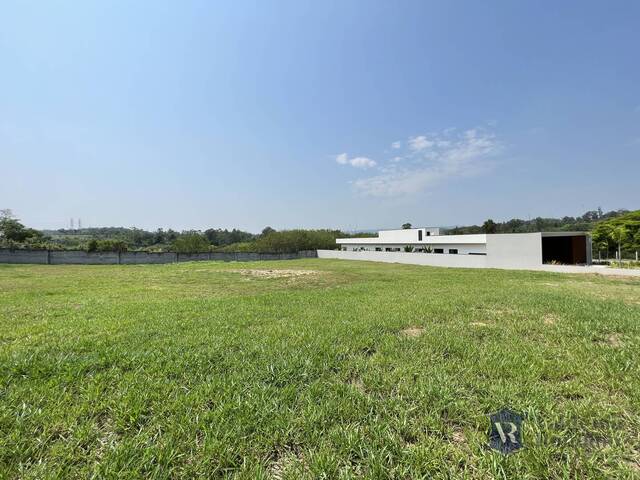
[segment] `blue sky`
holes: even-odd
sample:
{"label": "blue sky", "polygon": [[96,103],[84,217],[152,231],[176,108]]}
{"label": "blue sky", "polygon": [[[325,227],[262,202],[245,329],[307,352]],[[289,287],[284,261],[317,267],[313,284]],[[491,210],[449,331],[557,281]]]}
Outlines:
{"label": "blue sky", "polygon": [[415,225],[454,225],[521,217],[577,215],[588,209],[640,208],[640,2],[444,2],[410,1],[260,2],[26,2],[4,2],[0,11],[0,208],[10,208],[28,225],[43,228],[68,226],[70,217],[81,218],[85,226],[112,225],[175,228],[237,227],[257,232],[268,224],[276,228],[306,227],[372,228],[398,226],[408,220]]}

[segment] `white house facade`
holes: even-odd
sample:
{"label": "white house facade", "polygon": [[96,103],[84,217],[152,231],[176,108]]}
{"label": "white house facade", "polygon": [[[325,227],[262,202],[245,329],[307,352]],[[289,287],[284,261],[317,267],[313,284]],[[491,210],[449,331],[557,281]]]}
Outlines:
{"label": "white house facade", "polygon": [[[379,254],[402,253],[421,256],[417,263],[422,264],[480,267],[508,267],[539,266],[545,264],[560,264],[587,265],[591,264],[591,243],[589,234],[585,232],[548,232],[499,234],[441,235],[439,228],[428,227],[396,230],[381,230],[377,237],[343,238],[335,240],[341,252],[358,252],[363,259],[383,259]],[[410,257],[413,261],[419,257]]]}

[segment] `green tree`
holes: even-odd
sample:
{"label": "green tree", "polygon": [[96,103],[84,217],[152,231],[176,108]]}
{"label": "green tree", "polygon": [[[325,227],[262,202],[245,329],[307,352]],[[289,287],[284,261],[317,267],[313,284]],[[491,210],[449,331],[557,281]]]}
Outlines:
{"label": "green tree", "polygon": [[488,219],[483,223],[482,228],[483,233],[489,234],[493,234],[497,232],[497,226],[495,222],[491,219]]}
{"label": "green tree", "polygon": [[42,241],[45,236],[39,231],[31,228],[27,228],[15,217],[10,209],[0,210],[0,240],[4,242],[12,245],[16,243],[27,243],[31,244]]}
{"label": "green tree", "polygon": [[610,231],[612,238],[617,244],[617,248],[618,254],[617,256],[620,264],[622,260],[622,245],[628,237],[629,233],[625,225],[618,225],[612,227]]}
{"label": "green tree", "polygon": [[179,253],[193,253],[206,252],[210,250],[210,246],[209,242],[205,236],[198,232],[188,232],[180,235],[173,243],[172,250]]}
{"label": "green tree", "polygon": [[412,228],[412,224],[408,222],[402,225],[402,229],[410,229]]}
{"label": "green tree", "polygon": [[87,244],[86,250],[88,251],[86,252],[96,252],[98,249],[98,240],[94,239],[91,239]]}
{"label": "green tree", "polygon": [[262,230],[261,235],[264,236],[268,235],[268,234],[276,232],[276,230],[269,226],[267,226]]}
{"label": "green tree", "polygon": [[594,242],[598,245],[607,244],[607,252],[613,246],[620,259],[625,255],[630,256],[640,249],[640,209],[615,216],[610,216],[611,212],[603,215],[604,220],[598,222],[593,230],[592,237]]}

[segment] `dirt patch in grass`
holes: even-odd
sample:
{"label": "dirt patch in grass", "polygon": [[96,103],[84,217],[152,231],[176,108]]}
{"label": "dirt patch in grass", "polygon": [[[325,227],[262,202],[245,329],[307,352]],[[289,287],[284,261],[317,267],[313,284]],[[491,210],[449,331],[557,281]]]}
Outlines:
{"label": "dirt patch in grass", "polygon": [[366,388],[364,383],[360,377],[354,376],[349,379],[349,385],[350,385],[359,392],[363,394],[366,394]]}
{"label": "dirt patch in grass", "polygon": [[622,348],[625,344],[623,340],[623,336],[619,333],[609,333],[604,338],[600,337],[593,340],[596,344],[609,347],[616,348]]}
{"label": "dirt patch in grass", "polygon": [[544,315],[543,320],[544,325],[551,326],[555,325],[558,321],[559,319],[557,315],[551,313],[549,314]]}
{"label": "dirt patch in grass", "polygon": [[466,446],[467,444],[467,440],[462,429],[458,428],[455,428],[452,433],[451,432],[450,438],[452,442],[458,445],[462,445]]}
{"label": "dirt patch in grass", "polygon": [[228,270],[233,273],[238,273],[242,275],[260,278],[295,278],[319,275],[321,272],[314,270],[304,270],[282,269],[238,269],[234,270]]}
{"label": "dirt patch in grass", "polygon": [[618,333],[614,333],[607,336],[605,342],[608,345],[615,348],[620,348],[624,346],[624,342],[622,340],[622,335]]}
{"label": "dirt patch in grass", "polygon": [[303,463],[303,458],[301,453],[298,448],[287,447],[276,452],[274,460],[269,469],[269,474],[268,478],[275,480],[281,480],[285,478],[285,474],[297,465]]}
{"label": "dirt patch in grass", "polygon": [[105,414],[101,414],[96,420],[97,440],[97,452],[96,454],[98,458],[102,458],[108,451],[114,449],[120,440],[120,435],[116,431],[112,419]]}
{"label": "dirt patch in grass", "polygon": [[416,326],[412,326],[414,327],[410,327],[403,329],[400,333],[400,334],[406,337],[413,338],[421,336],[424,332],[424,328]]}

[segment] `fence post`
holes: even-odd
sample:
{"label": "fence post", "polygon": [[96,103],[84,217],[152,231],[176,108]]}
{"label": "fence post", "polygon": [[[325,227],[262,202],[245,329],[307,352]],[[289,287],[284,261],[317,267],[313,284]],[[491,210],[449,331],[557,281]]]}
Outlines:
{"label": "fence post", "polygon": [[51,250],[49,249],[47,249],[47,265],[50,265],[51,263]]}
{"label": "fence post", "polygon": [[116,252],[118,253],[118,258],[117,256],[118,263],[116,264],[121,265],[121,253],[120,251]]}

